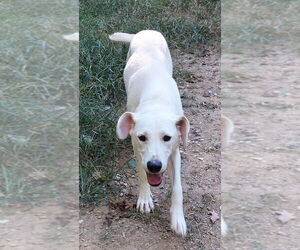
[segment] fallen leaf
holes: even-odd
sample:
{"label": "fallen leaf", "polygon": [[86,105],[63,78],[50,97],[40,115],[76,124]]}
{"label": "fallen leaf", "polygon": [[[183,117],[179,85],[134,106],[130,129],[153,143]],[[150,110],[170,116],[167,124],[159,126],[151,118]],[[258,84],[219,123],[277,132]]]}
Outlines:
{"label": "fallen leaf", "polygon": [[211,215],[210,219],[212,223],[215,223],[219,218],[218,214],[214,211],[214,210],[208,213]]}
{"label": "fallen leaf", "polygon": [[291,220],[296,218],[293,214],[288,212],[284,210],[283,211],[279,211],[275,213],[278,215],[279,215],[278,218],[279,221],[284,224],[285,223],[286,223]]}

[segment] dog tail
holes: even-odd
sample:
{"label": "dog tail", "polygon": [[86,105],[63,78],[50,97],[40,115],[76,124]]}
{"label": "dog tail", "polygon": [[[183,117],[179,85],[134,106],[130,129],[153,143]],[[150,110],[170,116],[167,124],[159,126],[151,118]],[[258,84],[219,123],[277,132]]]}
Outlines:
{"label": "dog tail", "polygon": [[109,39],[113,41],[122,42],[130,43],[133,38],[135,35],[136,34],[131,34],[125,33],[117,32],[111,35],[109,35]]}

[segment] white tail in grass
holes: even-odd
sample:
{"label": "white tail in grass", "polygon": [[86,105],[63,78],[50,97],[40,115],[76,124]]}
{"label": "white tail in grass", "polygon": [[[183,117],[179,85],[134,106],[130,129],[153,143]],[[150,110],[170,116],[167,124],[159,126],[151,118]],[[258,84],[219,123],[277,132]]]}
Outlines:
{"label": "white tail in grass", "polygon": [[65,40],[72,41],[79,41],[79,32],[74,32],[76,33],[65,35],[63,35],[63,37]]}
{"label": "white tail in grass", "polygon": [[117,32],[111,35],[109,35],[109,39],[113,41],[122,42],[130,43],[133,38],[136,35],[134,34],[125,33],[119,32]]}

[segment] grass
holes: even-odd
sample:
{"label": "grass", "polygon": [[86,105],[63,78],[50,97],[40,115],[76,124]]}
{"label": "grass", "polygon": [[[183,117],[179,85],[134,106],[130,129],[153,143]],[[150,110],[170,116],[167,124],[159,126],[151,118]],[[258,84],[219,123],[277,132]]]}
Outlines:
{"label": "grass", "polygon": [[[134,33],[144,29],[151,29],[158,30],[164,34],[171,49],[178,49],[183,52],[189,52],[200,54],[200,46],[207,45],[219,49],[220,37],[220,1],[195,0],[185,1],[158,0],[138,1],[130,0],[126,1],[118,0],[110,1],[106,0],[100,1],[96,0],[86,1],[81,0],[80,5],[80,184],[81,200],[94,202],[107,197],[116,191],[110,185],[119,171],[127,171],[128,166],[121,166],[116,162],[118,155],[129,142],[118,142],[115,133],[115,127],[118,116],[125,111],[125,92],[122,77],[122,73],[125,63],[128,46],[113,43],[108,40],[108,34],[119,31]],[[95,171],[100,178],[95,178]],[[175,72],[179,77],[181,72]],[[128,160],[133,156],[128,155]]]}
{"label": "grass", "polygon": [[78,20],[75,15],[78,11],[78,6],[75,1],[53,0],[50,5],[49,1],[18,0],[11,3],[7,1],[0,4],[0,17],[2,21],[0,29],[0,43],[1,47],[0,58],[0,149],[0,194],[1,204],[12,202],[26,201],[31,202],[72,194],[78,195],[74,190],[74,184],[67,185],[67,181],[77,175],[74,160],[77,156],[78,114],[77,98],[78,64],[78,44],[71,43],[63,40],[62,35],[78,31]]}
{"label": "grass", "polygon": [[300,40],[299,36],[300,30],[299,24],[300,20],[299,11],[300,13],[300,6],[298,0],[288,0],[284,1],[276,0],[246,0],[242,1],[234,0],[226,0],[222,2],[222,52],[255,53],[259,54],[268,46],[278,46],[290,49],[299,53],[300,51]]}

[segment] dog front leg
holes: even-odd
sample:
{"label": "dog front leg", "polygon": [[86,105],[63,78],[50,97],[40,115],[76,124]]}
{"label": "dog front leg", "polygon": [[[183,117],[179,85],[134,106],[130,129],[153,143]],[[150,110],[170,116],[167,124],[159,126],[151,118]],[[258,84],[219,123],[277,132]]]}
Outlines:
{"label": "dog front leg", "polygon": [[171,215],[171,226],[172,230],[181,235],[184,236],[186,235],[186,224],[184,216],[183,207],[183,198],[181,182],[181,160],[179,148],[176,149],[176,150],[171,157],[172,157],[172,173],[173,177],[172,184],[172,192],[170,213]]}
{"label": "dog front leg", "polygon": [[137,208],[140,212],[144,213],[144,212],[148,213],[152,211],[150,210],[153,210],[154,206],[152,198],[152,196],[149,183],[148,183],[146,174],[141,164],[141,161],[136,156],[137,160],[137,168],[139,179],[139,194],[137,204]]}

